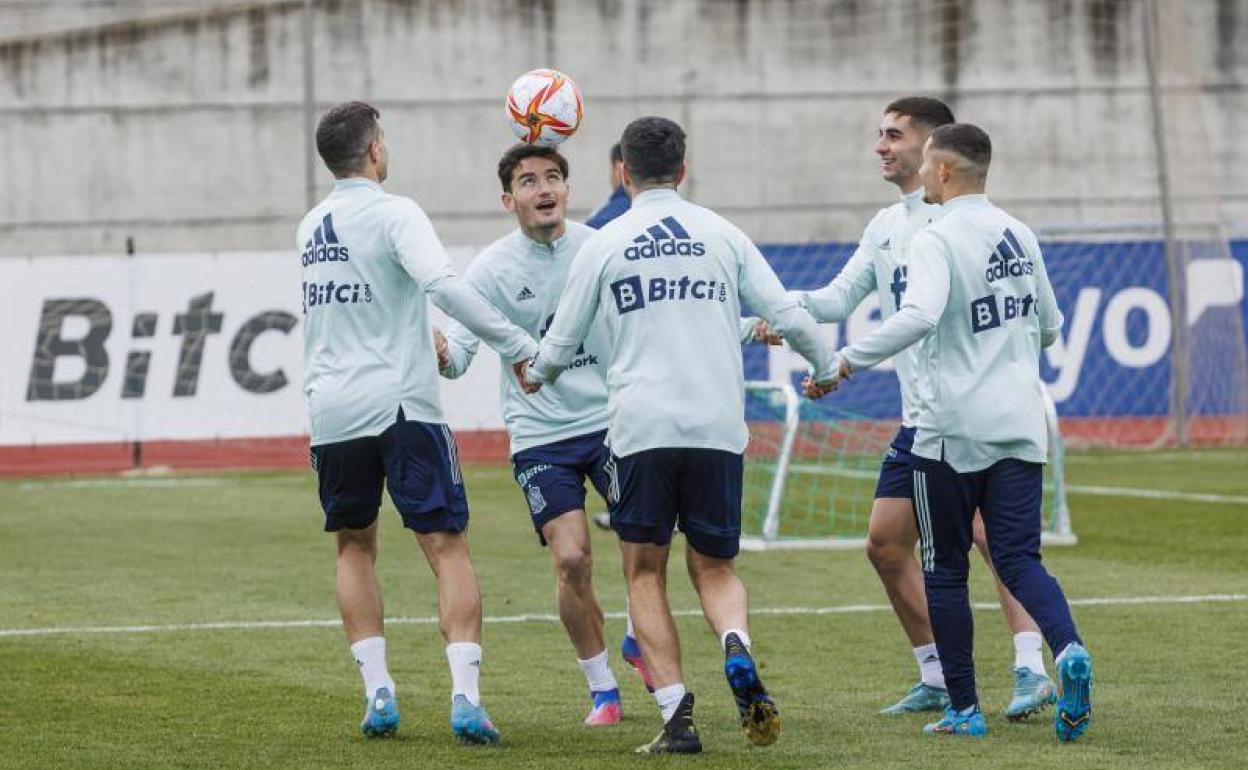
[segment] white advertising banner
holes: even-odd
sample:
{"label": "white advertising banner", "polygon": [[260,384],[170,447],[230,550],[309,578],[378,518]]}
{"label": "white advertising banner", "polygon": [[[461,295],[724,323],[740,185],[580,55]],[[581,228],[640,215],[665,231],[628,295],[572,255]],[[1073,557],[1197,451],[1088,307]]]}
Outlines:
{"label": "white advertising banner", "polygon": [[[0,259],[4,275],[4,322],[0,351],[5,363],[0,379],[0,446],[127,441],[289,436],[307,434],[307,412],[302,392],[300,270],[292,252],[233,252],[112,257],[87,256]],[[463,379],[443,382],[443,404],[448,422],[456,429],[502,429],[498,397],[499,368],[496,355],[483,346],[481,359]],[[478,249],[453,249],[452,257],[463,268]]]}

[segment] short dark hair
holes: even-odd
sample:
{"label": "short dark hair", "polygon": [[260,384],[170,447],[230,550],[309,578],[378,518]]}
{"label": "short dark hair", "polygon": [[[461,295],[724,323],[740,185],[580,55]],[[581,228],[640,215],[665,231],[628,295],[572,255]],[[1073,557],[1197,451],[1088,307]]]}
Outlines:
{"label": "short dark hair", "polygon": [[369,104],[358,100],[340,104],[330,109],[321,118],[316,131],[316,142],[318,153],[335,177],[342,177],[362,170],[369,146],[380,136],[379,111]]}
{"label": "short dark hair", "polygon": [[661,117],[647,116],[632,121],[625,129],[621,138],[622,157],[629,174],[635,182],[662,183],[674,182],[684,161],[686,147],[684,130],[674,121]]}
{"label": "short dark hair", "polygon": [[986,173],[991,160],[992,151],[990,138],[987,133],[975,125],[967,123],[955,123],[939,127],[933,131],[930,138],[931,148],[957,154],[978,168],[981,172]]}
{"label": "short dark hair", "polygon": [[936,98],[917,96],[910,96],[897,99],[890,103],[884,110],[884,114],[896,113],[910,117],[912,122],[930,129],[936,128],[943,125],[955,123],[955,118],[951,109],[942,101]]}
{"label": "short dark hair", "polygon": [[522,161],[528,158],[536,157],[549,158],[555,162],[565,181],[569,175],[569,167],[567,161],[555,148],[523,143],[518,143],[509,148],[503,155],[498,164],[497,173],[504,192],[511,192],[513,174]]}
{"label": "short dark hair", "polygon": [[620,143],[616,142],[610,149],[610,159],[613,164],[618,163],[623,161],[622,147]]}

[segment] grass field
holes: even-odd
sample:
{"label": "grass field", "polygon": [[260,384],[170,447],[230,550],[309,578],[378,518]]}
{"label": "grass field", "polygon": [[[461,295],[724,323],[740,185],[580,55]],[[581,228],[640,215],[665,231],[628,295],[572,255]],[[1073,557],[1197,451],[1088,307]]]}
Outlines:
{"label": "grass field", "polygon": [[[751,749],[737,730],[716,640],[693,613],[680,618],[688,683],[699,699],[697,713],[706,751],[701,757],[654,759],[628,753],[658,730],[657,711],[634,675],[623,677],[626,717],[621,728],[589,733],[579,723],[586,707],[584,681],[553,611],[552,579],[547,559],[533,537],[521,498],[503,467],[467,468],[473,519],[471,540],[490,621],[485,627],[484,697],[506,745],[476,750],[454,745],[447,726],[449,678],[436,625],[433,582],[411,538],[386,506],[381,569],[389,617],[390,660],[403,712],[402,734],[391,741],[365,742],[358,734],[361,686],[335,618],[332,542],[323,532],[310,474],[0,482],[0,768],[576,768],[598,766],[965,768],[1232,768],[1248,764],[1248,694],[1242,665],[1248,634],[1248,451],[1070,456],[1068,480],[1073,486],[1157,490],[1220,496],[1206,501],[1070,492],[1078,547],[1047,550],[1046,561],[1073,600],[1204,597],[1193,601],[1083,603],[1074,612],[1096,661],[1095,724],[1084,741],[1058,746],[1048,718],[1014,726],[999,716],[1009,694],[1011,647],[999,611],[977,611],[979,683],[991,733],[983,742],[929,739],[918,732],[924,716],[884,718],[873,713],[912,683],[914,661],[864,556],[857,552],[744,554],[739,568],[753,596],[755,651],[782,710],[785,733],[773,748]],[[623,609],[623,588],[613,536],[595,532],[597,588],[607,610]],[[673,576],[673,606],[689,611],[698,606],[683,576]],[[976,601],[992,601],[981,562],[972,567]],[[608,637],[618,647],[623,621],[612,620]]]}

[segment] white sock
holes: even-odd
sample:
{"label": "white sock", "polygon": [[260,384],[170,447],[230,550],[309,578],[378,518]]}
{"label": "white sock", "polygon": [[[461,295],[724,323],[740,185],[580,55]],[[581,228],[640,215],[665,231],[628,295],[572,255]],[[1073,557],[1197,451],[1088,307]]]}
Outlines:
{"label": "white sock", "polygon": [[464,695],[473,706],[480,706],[479,682],[482,651],[480,644],[469,642],[456,642],[447,645],[446,654],[452,675],[452,701],[456,695]]}
{"label": "white sock", "polygon": [[618,683],[609,665],[608,652],[605,648],[600,654],[586,660],[577,660],[586,677],[591,692],[602,692],[618,688]]}
{"label": "white sock", "polygon": [[654,695],[661,712],[664,724],[670,720],[686,693],[686,689],[682,682],[656,689]]}
{"label": "white sock", "polygon": [[913,653],[919,666],[921,679],[923,683],[929,686],[945,690],[946,686],[936,644],[932,643],[913,648]]}
{"label": "white sock", "polygon": [[634,630],[633,621],[631,617],[631,609],[626,601],[626,635],[635,639],[636,635]]}
{"label": "white sock", "polygon": [[1014,635],[1015,659],[1014,668],[1026,668],[1037,674],[1046,675],[1042,652],[1042,637],[1039,632],[1021,632]]}
{"label": "white sock", "polygon": [[393,696],[395,692],[395,684],[388,672],[386,661],[386,646],[384,637],[377,636],[363,639],[352,644],[350,650],[363,678],[366,697],[371,699],[380,688],[387,687]]}
{"label": "white sock", "polygon": [[749,651],[751,647],[751,640],[747,632],[740,629],[732,628],[725,631],[721,636],[721,649],[726,648],[726,641],[729,634],[736,634]]}

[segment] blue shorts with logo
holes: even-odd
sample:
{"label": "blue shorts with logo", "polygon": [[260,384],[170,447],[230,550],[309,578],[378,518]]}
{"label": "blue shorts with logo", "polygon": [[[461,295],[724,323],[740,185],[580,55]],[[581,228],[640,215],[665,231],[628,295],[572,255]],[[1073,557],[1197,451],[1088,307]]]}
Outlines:
{"label": "blue shorts with logo", "polygon": [[469,510],[454,438],[446,424],[407,421],[400,408],[395,423],[378,435],[311,447],[311,463],[318,476],[318,490],[325,517],[325,530],[365,529],[375,521],[380,507],[383,482],[406,527],[420,534],[463,531],[467,528]]}
{"label": "blue shorts with logo", "polygon": [[914,457],[911,452],[915,437],[916,428],[902,425],[892,441],[882,461],[874,498],[898,498],[913,499],[913,465]]}
{"label": "blue shorts with logo", "polygon": [[612,459],[613,484],[619,492],[619,502],[611,517],[612,527],[624,542],[663,545],[670,543],[674,529],[678,526],[691,548],[704,555],[722,559],[734,558],[739,550],[743,477],[743,455],[720,450],[689,448],[658,448]]}
{"label": "blue shorts with logo", "polygon": [[529,507],[533,525],[542,544],[547,545],[541,529],[552,520],[570,511],[584,510],[586,498],[585,480],[588,479],[607,503],[609,512],[614,508],[615,498],[611,495],[607,468],[611,454],[605,444],[607,430],[603,430],[519,451],[511,457],[514,477],[524,493]]}

